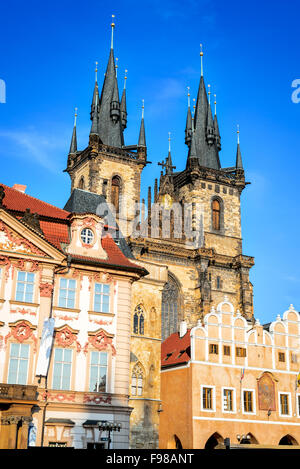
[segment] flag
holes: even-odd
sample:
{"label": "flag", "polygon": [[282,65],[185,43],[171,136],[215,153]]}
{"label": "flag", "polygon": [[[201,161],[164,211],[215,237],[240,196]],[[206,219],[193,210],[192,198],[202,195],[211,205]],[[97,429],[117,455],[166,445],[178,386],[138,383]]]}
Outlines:
{"label": "flag", "polygon": [[47,376],[49,364],[52,345],[53,340],[54,326],[54,322],[55,322],[54,318],[50,318],[44,321],[41,341],[39,351],[36,369],[36,376]]}
{"label": "flag", "polygon": [[241,382],[244,377],[245,369],[244,367],[241,371],[241,375],[240,380],[241,380]]}

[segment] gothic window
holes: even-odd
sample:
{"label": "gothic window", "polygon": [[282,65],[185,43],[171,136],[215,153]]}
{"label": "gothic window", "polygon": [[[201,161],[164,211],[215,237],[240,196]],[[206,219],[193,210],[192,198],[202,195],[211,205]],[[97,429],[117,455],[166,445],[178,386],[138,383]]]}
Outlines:
{"label": "gothic window", "polygon": [[112,179],[111,194],[111,202],[113,206],[114,204],[116,214],[118,214],[120,209],[120,202],[121,184],[121,180],[118,176],[114,176]]}
{"label": "gothic window", "polygon": [[219,231],[221,226],[221,205],[219,200],[215,199],[214,199],[212,203],[212,225],[213,229]]}
{"label": "gothic window", "polygon": [[134,334],[144,335],[144,312],[143,308],[139,305],[135,308],[133,322],[133,330]]}
{"label": "gothic window", "polygon": [[85,187],[84,179],[82,176],[79,182],[78,187],[79,189],[83,189],[84,191]]}
{"label": "gothic window", "polygon": [[178,320],[180,313],[180,295],[179,288],[177,284],[173,278],[169,275],[168,283],[164,287],[162,294],[162,311],[161,315],[162,321],[162,340],[164,340],[173,333],[178,330]]}
{"label": "gothic window", "polygon": [[141,396],[143,393],[143,386],[144,374],[140,364],[136,364],[133,369],[131,379],[131,392],[132,396]]}

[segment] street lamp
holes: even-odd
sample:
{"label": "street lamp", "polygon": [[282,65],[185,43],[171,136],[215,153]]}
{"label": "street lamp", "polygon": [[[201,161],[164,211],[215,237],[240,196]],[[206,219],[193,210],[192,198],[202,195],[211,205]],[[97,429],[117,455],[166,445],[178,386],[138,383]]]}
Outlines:
{"label": "street lamp", "polygon": [[111,422],[104,420],[98,422],[99,431],[108,431],[108,449],[110,449],[111,438],[110,437],[111,432],[116,431],[120,432],[121,428],[122,428],[122,424],[117,422]]}
{"label": "street lamp", "polygon": [[249,434],[245,435],[238,435],[240,434],[236,435],[236,437],[239,443],[242,444],[250,444],[250,442],[251,436]]}

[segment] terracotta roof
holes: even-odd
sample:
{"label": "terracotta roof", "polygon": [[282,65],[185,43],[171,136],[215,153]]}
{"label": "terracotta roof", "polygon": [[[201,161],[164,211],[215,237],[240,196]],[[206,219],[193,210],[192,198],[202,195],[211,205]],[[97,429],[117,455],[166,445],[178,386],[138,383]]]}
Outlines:
{"label": "terracotta roof", "polygon": [[37,213],[40,215],[53,218],[62,219],[66,219],[70,214],[70,212],[64,210],[42,201],[38,199],[6,185],[0,183],[4,187],[5,191],[5,196],[3,200],[3,205],[6,209],[15,211],[24,212],[28,207],[32,213]]}
{"label": "terracotta roof", "polygon": [[188,362],[191,358],[190,353],[190,328],[184,336],[180,338],[178,331],[172,334],[162,343],[161,348],[161,366],[162,368],[170,366],[174,366]]}
{"label": "terracotta roof", "polygon": [[[69,221],[70,212],[58,208],[1,183],[5,190],[5,197],[3,200],[3,206],[10,212],[15,212],[15,216],[20,219],[28,207],[32,213],[37,213],[40,217],[40,226],[47,241],[61,251],[64,252],[61,243],[70,244],[69,233],[70,219]],[[108,253],[108,258],[103,260],[92,257],[76,255],[72,258],[91,263],[109,265],[126,268],[126,270],[139,270],[141,273],[146,274],[146,270],[128,259],[114,241],[110,233],[106,233],[102,240],[103,249]]]}

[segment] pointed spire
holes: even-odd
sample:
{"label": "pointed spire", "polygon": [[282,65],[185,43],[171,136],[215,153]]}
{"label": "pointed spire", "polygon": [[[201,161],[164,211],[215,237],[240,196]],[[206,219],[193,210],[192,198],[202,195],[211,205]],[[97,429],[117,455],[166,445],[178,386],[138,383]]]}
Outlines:
{"label": "pointed spire", "polygon": [[186,123],[185,134],[185,143],[189,146],[191,139],[192,128],[193,126],[192,122],[192,118],[190,106],[190,87],[187,87],[188,91],[188,107]]}
{"label": "pointed spire", "polygon": [[[98,63],[96,60],[95,65],[96,65],[95,70],[95,83],[92,101],[91,108],[91,110],[90,117],[92,121],[95,109],[96,107],[96,111],[98,114],[99,110],[99,92],[97,78],[98,67]],[[96,106],[96,100],[98,103],[97,109]],[[95,98],[98,97],[98,99]]]}
{"label": "pointed spire", "polygon": [[166,171],[166,175],[171,176],[173,172],[173,168],[174,170],[176,167],[172,165],[171,148],[171,132],[169,132],[169,136],[168,140],[169,142],[169,146],[168,155],[166,161],[166,167],[165,165]]}
{"label": "pointed spire", "polygon": [[98,112],[99,106],[99,94],[97,93],[96,92],[94,106],[94,111],[92,115],[92,124],[91,128],[90,135],[95,134],[95,135],[99,135],[99,116]]}
{"label": "pointed spire", "polygon": [[144,98],[142,101],[142,116],[140,130],[138,144],[138,146],[146,147],[145,127],[144,122]]}
{"label": "pointed spire", "polygon": [[221,149],[221,138],[219,130],[217,115],[217,107],[216,94],[214,94],[214,105],[215,109],[214,114],[214,131],[216,146],[218,151],[222,150]]}
{"label": "pointed spire", "polygon": [[191,136],[191,143],[189,149],[187,163],[187,167],[193,167],[197,165],[199,160],[198,159],[196,150],[195,139],[195,133],[193,132]]}
{"label": "pointed spire", "polygon": [[77,136],[76,131],[77,113],[77,108],[75,108],[74,125],[73,130],[70,147],[69,152],[69,154],[75,154],[77,151]]}
{"label": "pointed spire", "polygon": [[124,85],[121,101],[121,112],[122,130],[124,130],[127,126],[127,115],[126,96],[126,86],[127,74],[127,70],[125,70]]}
{"label": "pointed spire", "polygon": [[113,46],[114,46],[113,39],[114,29],[115,25],[113,20],[111,24],[112,30],[111,43],[111,47],[103,85],[100,100],[98,120],[98,125],[100,140],[106,145],[121,148],[124,143],[120,106],[118,86],[116,75]]}
{"label": "pointed spire", "polygon": [[236,162],[236,169],[243,170],[242,155],[241,157],[240,142],[239,133],[240,133],[239,129],[239,125],[237,125],[237,145]]}
{"label": "pointed spire", "polygon": [[210,102],[210,97],[211,93],[210,88],[210,83],[208,86],[208,103],[207,122],[206,134],[207,142],[210,146],[211,145],[214,143],[214,129],[212,113]]}

